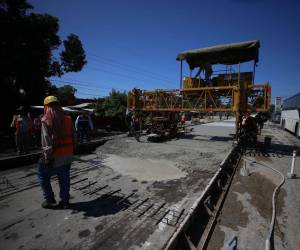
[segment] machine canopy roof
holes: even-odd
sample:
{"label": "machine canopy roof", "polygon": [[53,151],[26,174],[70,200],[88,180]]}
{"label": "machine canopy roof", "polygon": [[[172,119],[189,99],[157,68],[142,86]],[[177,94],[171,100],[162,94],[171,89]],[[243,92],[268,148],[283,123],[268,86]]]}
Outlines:
{"label": "machine canopy roof", "polygon": [[176,60],[186,60],[190,67],[190,69],[194,69],[194,68],[209,64],[211,65],[216,64],[224,64],[229,65],[236,64],[253,60],[258,63],[258,59],[260,43],[259,40],[252,40],[254,41],[249,41],[237,43],[233,43],[224,45],[220,45],[204,48],[188,50],[178,54]]}

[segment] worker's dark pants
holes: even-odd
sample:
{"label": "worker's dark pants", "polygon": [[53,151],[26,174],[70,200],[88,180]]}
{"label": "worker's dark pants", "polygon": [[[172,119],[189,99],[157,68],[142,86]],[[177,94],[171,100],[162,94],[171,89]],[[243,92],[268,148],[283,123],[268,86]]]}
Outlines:
{"label": "worker's dark pants", "polygon": [[28,153],[29,151],[29,142],[30,138],[29,137],[29,133],[22,133],[20,132],[15,134],[15,141],[18,153]]}
{"label": "worker's dark pants", "polygon": [[86,139],[88,141],[90,141],[90,129],[88,127],[84,126],[80,127],[79,127],[78,131],[79,135],[79,142],[82,143],[83,143],[83,140]]}
{"label": "worker's dark pants", "polygon": [[57,175],[60,189],[60,197],[63,202],[69,202],[70,194],[69,195],[70,187],[70,168],[71,164],[63,165],[65,166],[55,167],[46,167],[43,161],[44,160],[39,160],[38,165],[38,176],[41,187],[43,191],[44,198],[49,202],[53,201],[54,199],[54,195],[51,184],[51,176],[56,175]]}

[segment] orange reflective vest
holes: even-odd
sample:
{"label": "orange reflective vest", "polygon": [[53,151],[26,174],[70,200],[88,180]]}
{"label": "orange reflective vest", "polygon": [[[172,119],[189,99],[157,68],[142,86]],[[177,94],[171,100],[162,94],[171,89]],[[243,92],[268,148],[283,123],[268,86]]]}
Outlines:
{"label": "orange reflective vest", "polygon": [[54,159],[63,156],[71,155],[74,153],[73,136],[73,126],[72,121],[70,116],[65,115],[64,118],[63,135],[65,136],[62,138],[53,138],[53,151],[52,156]]}

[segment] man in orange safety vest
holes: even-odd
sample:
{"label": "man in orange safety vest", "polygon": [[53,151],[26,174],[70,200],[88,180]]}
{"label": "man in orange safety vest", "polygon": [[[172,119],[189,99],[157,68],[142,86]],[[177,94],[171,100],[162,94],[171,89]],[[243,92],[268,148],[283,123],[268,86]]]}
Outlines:
{"label": "man in orange safety vest", "polygon": [[[44,101],[44,115],[41,120],[42,124],[41,131],[41,140],[43,155],[38,164],[38,176],[43,192],[45,200],[42,204],[42,207],[47,208],[58,207],[65,209],[69,207],[69,202],[70,194],[69,196],[70,184],[70,170],[76,137],[74,130],[72,121],[70,115],[65,115],[59,103],[58,99],[54,96],[47,96]],[[59,183],[61,200],[57,206],[52,189],[50,180],[52,175],[57,175]]]}

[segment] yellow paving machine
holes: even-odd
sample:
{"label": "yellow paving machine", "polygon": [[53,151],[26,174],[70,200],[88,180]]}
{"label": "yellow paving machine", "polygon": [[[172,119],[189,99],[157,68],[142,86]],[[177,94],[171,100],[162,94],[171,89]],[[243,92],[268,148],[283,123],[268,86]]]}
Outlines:
{"label": "yellow paving machine", "polygon": [[[190,50],[178,54],[176,59],[180,62],[180,89],[158,89],[151,91],[138,89],[134,89],[128,93],[128,108],[129,114],[133,114],[141,124],[137,127],[146,127],[149,134],[156,134],[162,136],[176,134],[181,114],[190,112],[199,113],[231,112],[236,114],[236,120],[237,136],[243,115],[249,112],[266,112],[269,110],[271,101],[271,86],[267,83],[259,84],[254,81],[255,75],[255,71],[259,58],[259,53],[260,43],[258,40],[242,42]],[[187,63],[189,67],[189,76],[183,75],[183,63]],[[251,67],[251,70],[241,72],[241,64]]]}

